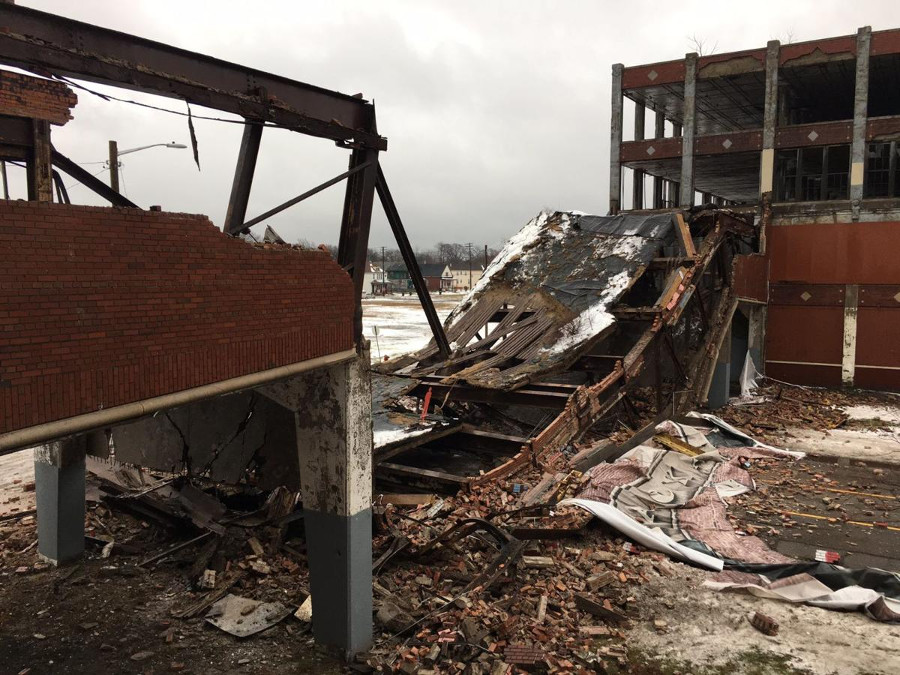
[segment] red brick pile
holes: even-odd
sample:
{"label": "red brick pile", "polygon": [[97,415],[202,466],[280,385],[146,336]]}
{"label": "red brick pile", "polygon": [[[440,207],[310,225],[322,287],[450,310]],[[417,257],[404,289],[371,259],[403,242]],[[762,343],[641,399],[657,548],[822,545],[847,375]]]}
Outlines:
{"label": "red brick pile", "polygon": [[0,70],[0,114],[10,116],[31,118],[45,120],[57,125],[63,125],[73,118],[69,110],[77,104],[77,96],[63,83],[6,71]]}

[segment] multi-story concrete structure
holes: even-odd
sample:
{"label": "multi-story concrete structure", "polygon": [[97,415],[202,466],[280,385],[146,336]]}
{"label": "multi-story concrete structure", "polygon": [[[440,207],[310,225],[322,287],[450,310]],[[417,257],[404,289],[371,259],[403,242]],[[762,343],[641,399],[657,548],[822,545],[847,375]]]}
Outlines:
{"label": "multi-story concrete structure", "polygon": [[764,228],[752,254],[738,257],[737,282],[740,300],[732,328],[731,347],[719,350],[724,374],[735,380],[747,348],[761,370],[773,377],[799,383],[900,389],[900,161],[900,30],[873,31],[866,26],[853,35],[789,44],[772,41],[766,47],[629,67],[613,65],[610,194],[610,212],[696,208],[704,204],[757,213]]}

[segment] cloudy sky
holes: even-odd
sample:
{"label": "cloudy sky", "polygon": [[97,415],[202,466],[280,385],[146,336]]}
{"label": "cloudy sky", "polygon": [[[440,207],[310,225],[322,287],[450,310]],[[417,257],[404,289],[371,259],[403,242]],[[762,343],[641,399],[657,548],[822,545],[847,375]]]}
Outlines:
{"label": "cloudy sky", "polygon": [[[610,65],[619,62],[629,65],[679,58],[691,50],[694,37],[720,52],[763,46],[770,39],[799,41],[854,32],[864,24],[880,30],[900,25],[896,0],[711,2],[490,0],[441,2],[394,0],[362,2],[147,0],[17,0],[19,4],[138,35],[351,94],[361,92],[376,104],[379,128],[390,144],[381,160],[413,246],[423,249],[441,241],[499,245],[542,208],[577,209],[592,213],[607,213],[607,192]],[[206,213],[220,227],[227,203],[241,132],[239,125],[197,120],[201,171],[193,163],[190,150],[156,148],[123,157],[124,191],[139,205],[161,204],[166,210]],[[185,118],[79,93],[74,121],[54,132],[55,146],[102,178],[108,139],[117,139],[120,149],[167,141],[189,143]],[[347,152],[325,141],[278,129],[265,130],[248,215],[253,216],[347,169]],[[281,214],[271,222],[289,241],[337,242],[343,193],[339,185]],[[377,204],[370,245],[394,245],[380,208]],[[125,96],[184,111],[179,101],[124,92]],[[97,203],[89,191],[76,185],[70,192],[74,202]]]}

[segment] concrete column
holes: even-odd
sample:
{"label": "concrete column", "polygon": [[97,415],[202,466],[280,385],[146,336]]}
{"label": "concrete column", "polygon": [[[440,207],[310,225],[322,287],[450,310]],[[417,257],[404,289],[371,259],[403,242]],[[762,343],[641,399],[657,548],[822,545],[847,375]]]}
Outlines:
{"label": "concrete column", "polygon": [[749,321],[748,336],[748,350],[753,361],[757,369],[760,373],[764,373],[765,339],[766,313],[767,305],[759,304],[747,305],[747,313]]}
{"label": "concrete column", "polygon": [[85,434],[68,438],[35,448],[34,460],[38,540],[38,551],[41,557],[54,564],[63,564],[78,559],[84,551],[85,491],[85,455],[88,443]]}
{"label": "concrete column", "polygon": [[[664,179],[658,176],[654,176],[653,183],[653,209],[659,209],[664,207]],[[655,129],[654,138],[664,138],[665,134],[665,114],[661,111],[656,111],[655,116]]]}
{"label": "concrete column", "polygon": [[609,194],[609,212],[611,216],[618,213],[621,207],[621,182],[622,184],[620,153],[623,134],[623,105],[622,80],[624,68],[623,64],[614,64],[612,71],[611,122]]}
{"label": "concrete column", "polygon": [[[678,206],[680,202],[680,182],[670,181],[668,187],[668,201],[672,207]],[[682,137],[682,125],[678,123],[673,122],[673,137]]]}
{"label": "concrete column", "polygon": [[294,412],[299,459],[301,490],[310,569],[310,588],[313,599],[313,635],[318,642],[340,648],[347,657],[369,649],[372,639],[372,435],[369,354],[367,348],[354,360],[308,373],[262,388],[261,392]]}
{"label": "concrete column", "polygon": [[696,53],[686,54],[685,61],[684,99],[683,105],[682,160],[679,204],[683,209],[692,206],[694,199],[694,181],[693,177],[694,159],[694,141],[696,129],[696,87],[698,56]]}
{"label": "concrete column", "polygon": [[780,44],[777,40],[767,42],[766,65],[766,80],[764,102],[763,136],[762,141],[760,183],[760,196],[773,191],[774,187],[775,153],[775,142],[778,108],[778,87]]}
{"label": "concrete column", "polygon": [[866,151],[866,135],[869,77],[870,46],[871,40],[871,26],[858,29],[853,129],[851,152],[850,183],[850,196],[853,219],[858,220],[860,207],[864,192],[864,182]]}
{"label": "concrete column", "polygon": [[731,338],[732,330],[730,325],[720,347],[707,398],[707,408],[714,409],[727,405],[730,395],[731,365]]}
{"label": "concrete column", "polygon": [[[632,209],[643,209],[644,185],[645,172],[636,168],[633,173],[633,192]],[[646,110],[644,105],[640,104],[635,104],[634,131],[634,140],[644,140],[645,136],[645,124]]]}
{"label": "concrete column", "polygon": [[51,157],[52,149],[50,135],[50,123],[43,120],[33,120],[33,146],[26,164],[28,201],[53,202],[52,163]]}
{"label": "concrete column", "polygon": [[848,284],[845,286],[844,303],[843,332],[842,365],[842,385],[847,386],[853,386],[855,377],[855,364],[856,356],[858,303],[859,287],[855,284]]}

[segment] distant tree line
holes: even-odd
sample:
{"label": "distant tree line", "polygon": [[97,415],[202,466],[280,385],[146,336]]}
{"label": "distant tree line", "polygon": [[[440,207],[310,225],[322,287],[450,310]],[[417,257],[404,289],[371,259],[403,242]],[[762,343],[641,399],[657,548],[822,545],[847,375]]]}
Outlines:
{"label": "distant tree line", "polygon": [[[429,264],[436,263],[447,264],[456,269],[468,269],[470,254],[473,269],[480,269],[485,263],[485,257],[488,263],[498,254],[500,249],[488,246],[485,256],[485,245],[453,243],[445,243],[441,242],[428,249],[415,249],[416,260],[421,264]],[[387,266],[403,263],[402,256],[398,248],[392,248],[370,247],[368,251],[368,262],[381,267],[383,262]],[[300,239],[297,243],[306,248],[315,248],[318,246],[307,239]],[[337,257],[337,245],[323,244],[333,257]]]}

